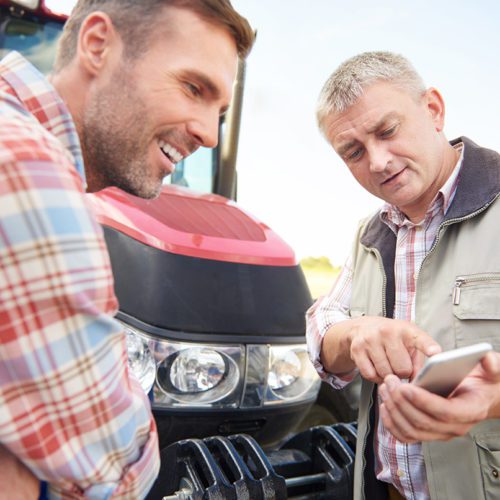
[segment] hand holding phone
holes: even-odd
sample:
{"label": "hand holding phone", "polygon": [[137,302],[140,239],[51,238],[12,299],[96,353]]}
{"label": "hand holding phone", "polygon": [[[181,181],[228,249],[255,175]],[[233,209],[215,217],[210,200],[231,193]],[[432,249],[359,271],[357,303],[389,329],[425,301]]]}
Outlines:
{"label": "hand holding phone", "polygon": [[493,350],[491,344],[484,342],[440,353],[433,356],[427,359],[424,365],[415,378],[412,383],[441,396],[446,397],[452,392],[477,364],[488,352]]}

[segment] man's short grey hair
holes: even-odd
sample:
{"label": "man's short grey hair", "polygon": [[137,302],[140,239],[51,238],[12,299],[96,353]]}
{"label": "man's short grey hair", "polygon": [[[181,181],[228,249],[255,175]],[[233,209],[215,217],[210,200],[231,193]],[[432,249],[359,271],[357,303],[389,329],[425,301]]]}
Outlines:
{"label": "man's short grey hair", "polygon": [[343,62],[327,80],[320,93],[317,106],[317,120],[320,130],[325,134],[324,125],[325,119],[331,114],[341,113],[354,104],[362,95],[365,88],[378,81],[384,81],[389,82],[407,91],[416,98],[420,97],[426,90],[423,80],[408,60],[401,55],[388,52],[377,51],[379,52],[366,52],[353,57]]}

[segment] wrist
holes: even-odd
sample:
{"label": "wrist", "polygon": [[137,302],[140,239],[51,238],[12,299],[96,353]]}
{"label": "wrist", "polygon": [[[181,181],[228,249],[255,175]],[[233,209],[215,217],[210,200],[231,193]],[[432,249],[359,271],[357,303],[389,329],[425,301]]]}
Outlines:
{"label": "wrist", "polygon": [[350,346],[352,341],[351,329],[351,325],[352,320],[347,320],[336,324],[327,331],[322,342],[320,358],[322,364],[326,371],[335,375],[349,372],[356,366],[351,358]]}

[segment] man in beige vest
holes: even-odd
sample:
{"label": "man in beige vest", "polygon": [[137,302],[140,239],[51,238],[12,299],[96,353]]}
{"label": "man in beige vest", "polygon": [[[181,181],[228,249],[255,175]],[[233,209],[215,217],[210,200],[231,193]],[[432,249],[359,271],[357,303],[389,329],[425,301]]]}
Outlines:
{"label": "man in beige vest", "polygon": [[[359,54],[342,64],[327,81],[320,95],[317,116],[321,131],[362,187],[385,202],[378,212],[361,223],[349,258],[329,295],[318,300],[308,312],[308,341],[310,356],[322,378],[340,389],[360,375],[362,379],[354,491],[355,499],[409,498],[419,500],[500,498],[500,420],[500,354],[488,354],[448,400],[407,383],[421,366],[426,356],[487,340],[500,351],[500,201],[500,157],[496,152],[481,148],[465,137],[448,142],[443,132],[445,108],[442,96],[436,88],[427,88],[407,59],[385,51]],[[461,292],[459,300],[452,299],[454,287]]]}

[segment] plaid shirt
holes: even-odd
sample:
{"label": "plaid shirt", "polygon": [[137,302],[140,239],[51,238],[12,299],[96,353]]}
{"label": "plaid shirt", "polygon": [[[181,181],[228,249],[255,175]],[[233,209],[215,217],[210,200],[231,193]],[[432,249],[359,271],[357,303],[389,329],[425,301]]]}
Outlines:
{"label": "plaid shirt", "polygon": [[10,53],[0,63],[0,440],[40,478],[49,482],[50,498],[142,498],[157,476],[159,465],[157,434],[148,399],[137,381],[129,377],[124,334],[113,317],[117,308],[109,259],[101,230],[91,213],[84,194],[82,157],[75,127],[67,108],[45,77],[17,53]]}
{"label": "plaid shirt", "polygon": [[[438,229],[454,197],[458,181],[458,176],[463,156],[463,145],[459,144],[461,156],[452,174],[431,204],[423,220],[417,224],[413,223],[396,207],[385,203],[379,213],[382,221],[391,228],[397,238],[394,266],[396,295],[395,299],[394,318],[411,321],[415,320],[415,297],[418,272],[424,258],[431,248],[437,234]],[[376,461],[376,475],[379,480],[393,484],[406,499],[427,500],[429,496],[424,462],[420,443],[408,444],[398,441],[384,426],[381,419],[377,419],[377,428],[374,445]],[[338,322],[350,319],[349,313],[353,277],[352,260],[349,256],[329,295],[319,299],[310,309],[307,314],[307,339],[310,357],[322,379],[329,382],[336,388],[343,388],[358,374],[356,370],[340,378],[326,372],[320,361],[320,352],[323,337],[329,328]]]}

